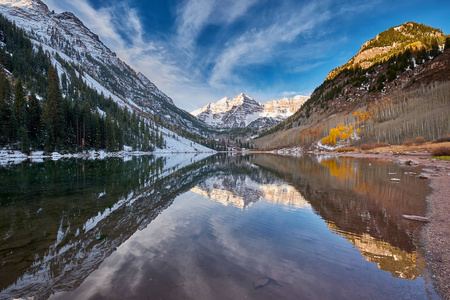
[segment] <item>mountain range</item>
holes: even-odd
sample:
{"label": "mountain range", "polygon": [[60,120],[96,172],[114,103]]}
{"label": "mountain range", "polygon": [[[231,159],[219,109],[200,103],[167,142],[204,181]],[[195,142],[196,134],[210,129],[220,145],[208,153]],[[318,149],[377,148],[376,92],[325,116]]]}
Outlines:
{"label": "mountain range", "polygon": [[[19,47],[11,38],[15,33],[0,30],[1,62],[0,75],[8,80],[10,87],[6,87],[5,99],[1,99],[2,121],[0,128],[0,146],[29,148],[29,141],[36,150],[49,141],[48,129],[32,127],[33,121],[23,119],[22,108],[29,114],[35,94],[39,104],[35,112],[42,113],[34,124],[50,124],[47,109],[51,70],[49,65],[57,71],[57,96],[66,100],[54,112],[66,110],[68,128],[55,130],[52,139],[56,150],[107,147],[118,151],[126,145],[138,150],[155,149],[162,151],[209,151],[196,141],[215,149],[219,141],[223,150],[231,141],[261,149],[318,145],[331,147],[368,142],[398,143],[420,136],[430,140],[450,132],[450,98],[450,38],[440,30],[426,25],[410,22],[389,28],[363,44],[358,52],[345,64],[330,71],[324,82],[316,88],[311,97],[298,96],[270,101],[263,105],[245,94],[240,94],[233,99],[224,98],[195,111],[191,114],[177,107],[169,96],[159,89],[146,76],[127,65],[71,12],[53,13],[41,0],[0,0],[1,14],[24,32],[24,40],[28,39],[35,54],[38,62],[27,62],[29,70],[25,70],[19,60],[23,54],[8,52]],[[17,101],[10,91],[15,84],[16,93],[22,79],[24,102]],[[117,139],[117,145],[109,146],[108,136]],[[57,127],[59,118],[55,116],[53,126]],[[86,113],[79,119],[79,110]],[[61,147],[61,141],[70,144]],[[42,131],[39,135],[29,131]],[[255,131],[260,134],[254,139]],[[152,147],[143,147],[147,143]]]}
{"label": "mountain range", "polygon": [[191,114],[195,116],[200,120],[211,126],[219,128],[242,128],[247,127],[257,129],[273,125],[281,121],[294,114],[306,101],[310,97],[304,96],[295,96],[291,98],[285,98],[270,101],[263,105],[243,93],[241,93],[231,100],[227,97],[221,99],[215,103],[210,103],[200,109],[193,111]]}

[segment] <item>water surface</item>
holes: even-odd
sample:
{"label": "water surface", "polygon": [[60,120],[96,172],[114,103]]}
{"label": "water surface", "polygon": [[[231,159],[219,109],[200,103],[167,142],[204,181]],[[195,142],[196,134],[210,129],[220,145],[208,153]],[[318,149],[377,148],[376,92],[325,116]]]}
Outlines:
{"label": "water surface", "polygon": [[6,298],[32,296],[59,299],[225,299],[424,299],[436,297],[428,279],[419,240],[422,223],[402,219],[402,214],[426,215],[427,183],[404,173],[408,170],[389,163],[369,160],[305,157],[297,158],[263,155],[248,156],[216,156],[190,164],[179,165],[171,163],[174,158],[141,157],[129,160],[111,159],[100,161],[84,161],[76,160],[17,165],[0,170],[2,187],[0,214],[1,295]]}

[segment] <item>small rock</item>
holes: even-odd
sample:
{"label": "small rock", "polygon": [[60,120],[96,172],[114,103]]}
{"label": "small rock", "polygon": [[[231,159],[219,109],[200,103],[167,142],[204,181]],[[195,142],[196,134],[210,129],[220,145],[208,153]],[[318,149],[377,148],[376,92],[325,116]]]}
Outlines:
{"label": "small rock", "polygon": [[400,179],[398,178],[392,178],[389,180],[396,182],[400,182]]}
{"label": "small rock", "polygon": [[422,179],[428,179],[428,177],[422,174],[420,174],[416,176],[417,178]]}
{"label": "small rock", "polygon": [[416,175],[416,173],[414,172],[404,172],[405,175]]}
{"label": "small rock", "polygon": [[261,288],[267,285],[270,281],[271,280],[267,277],[263,277],[265,278],[262,278],[254,282],[254,288],[256,289]]}

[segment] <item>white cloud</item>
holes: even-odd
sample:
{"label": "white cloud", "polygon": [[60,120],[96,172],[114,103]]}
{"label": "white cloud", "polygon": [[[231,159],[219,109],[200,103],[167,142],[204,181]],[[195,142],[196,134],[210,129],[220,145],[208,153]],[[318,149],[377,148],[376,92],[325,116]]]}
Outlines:
{"label": "white cloud", "polygon": [[177,20],[178,24],[177,32],[178,36],[178,44],[183,48],[189,48],[193,46],[196,38],[203,28],[208,22],[208,19],[213,10],[214,5],[214,1],[206,0],[191,0],[186,2],[179,7]]}
{"label": "white cloud", "polygon": [[282,97],[290,97],[301,94],[301,92],[297,91],[283,91],[281,94]]}
{"label": "white cloud", "polygon": [[219,86],[224,83],[234,82],[233,72],[236,68],[264,62],[272,59],[277,54],[276,51],[285,46],[286,43],[290,43],[301,34],[305,34],[315,29],[315,27],[330,18],[330,13],[314,2],[302,7],[300,11],[283,12],[280,14],[274,13],[275,19],[270,26],[257,30],[251,30],[246,32],[235,41],[229,45],[225,49],[216,62],[209,81],[212,86]]}
{"label": "white cloud", "polygon": [[216,24],[230,24],[244,15],[250,7],[254,5],[257,1],[255,0],[187,0],[178,7],[176,21],[177,22],[178,46],[184,49],[189,49],[193,47],[199,35],[207,25]]}

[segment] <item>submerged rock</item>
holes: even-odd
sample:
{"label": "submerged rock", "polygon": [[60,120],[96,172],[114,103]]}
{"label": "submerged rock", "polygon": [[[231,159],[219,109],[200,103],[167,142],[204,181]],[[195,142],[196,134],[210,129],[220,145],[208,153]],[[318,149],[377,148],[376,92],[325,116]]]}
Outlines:
{"label": "submerged rock", "polygon": [[256,289],[261,288],[265,286],[270,283],[270,278],[266,277],[259,279],[254,282],[254,288]]}

